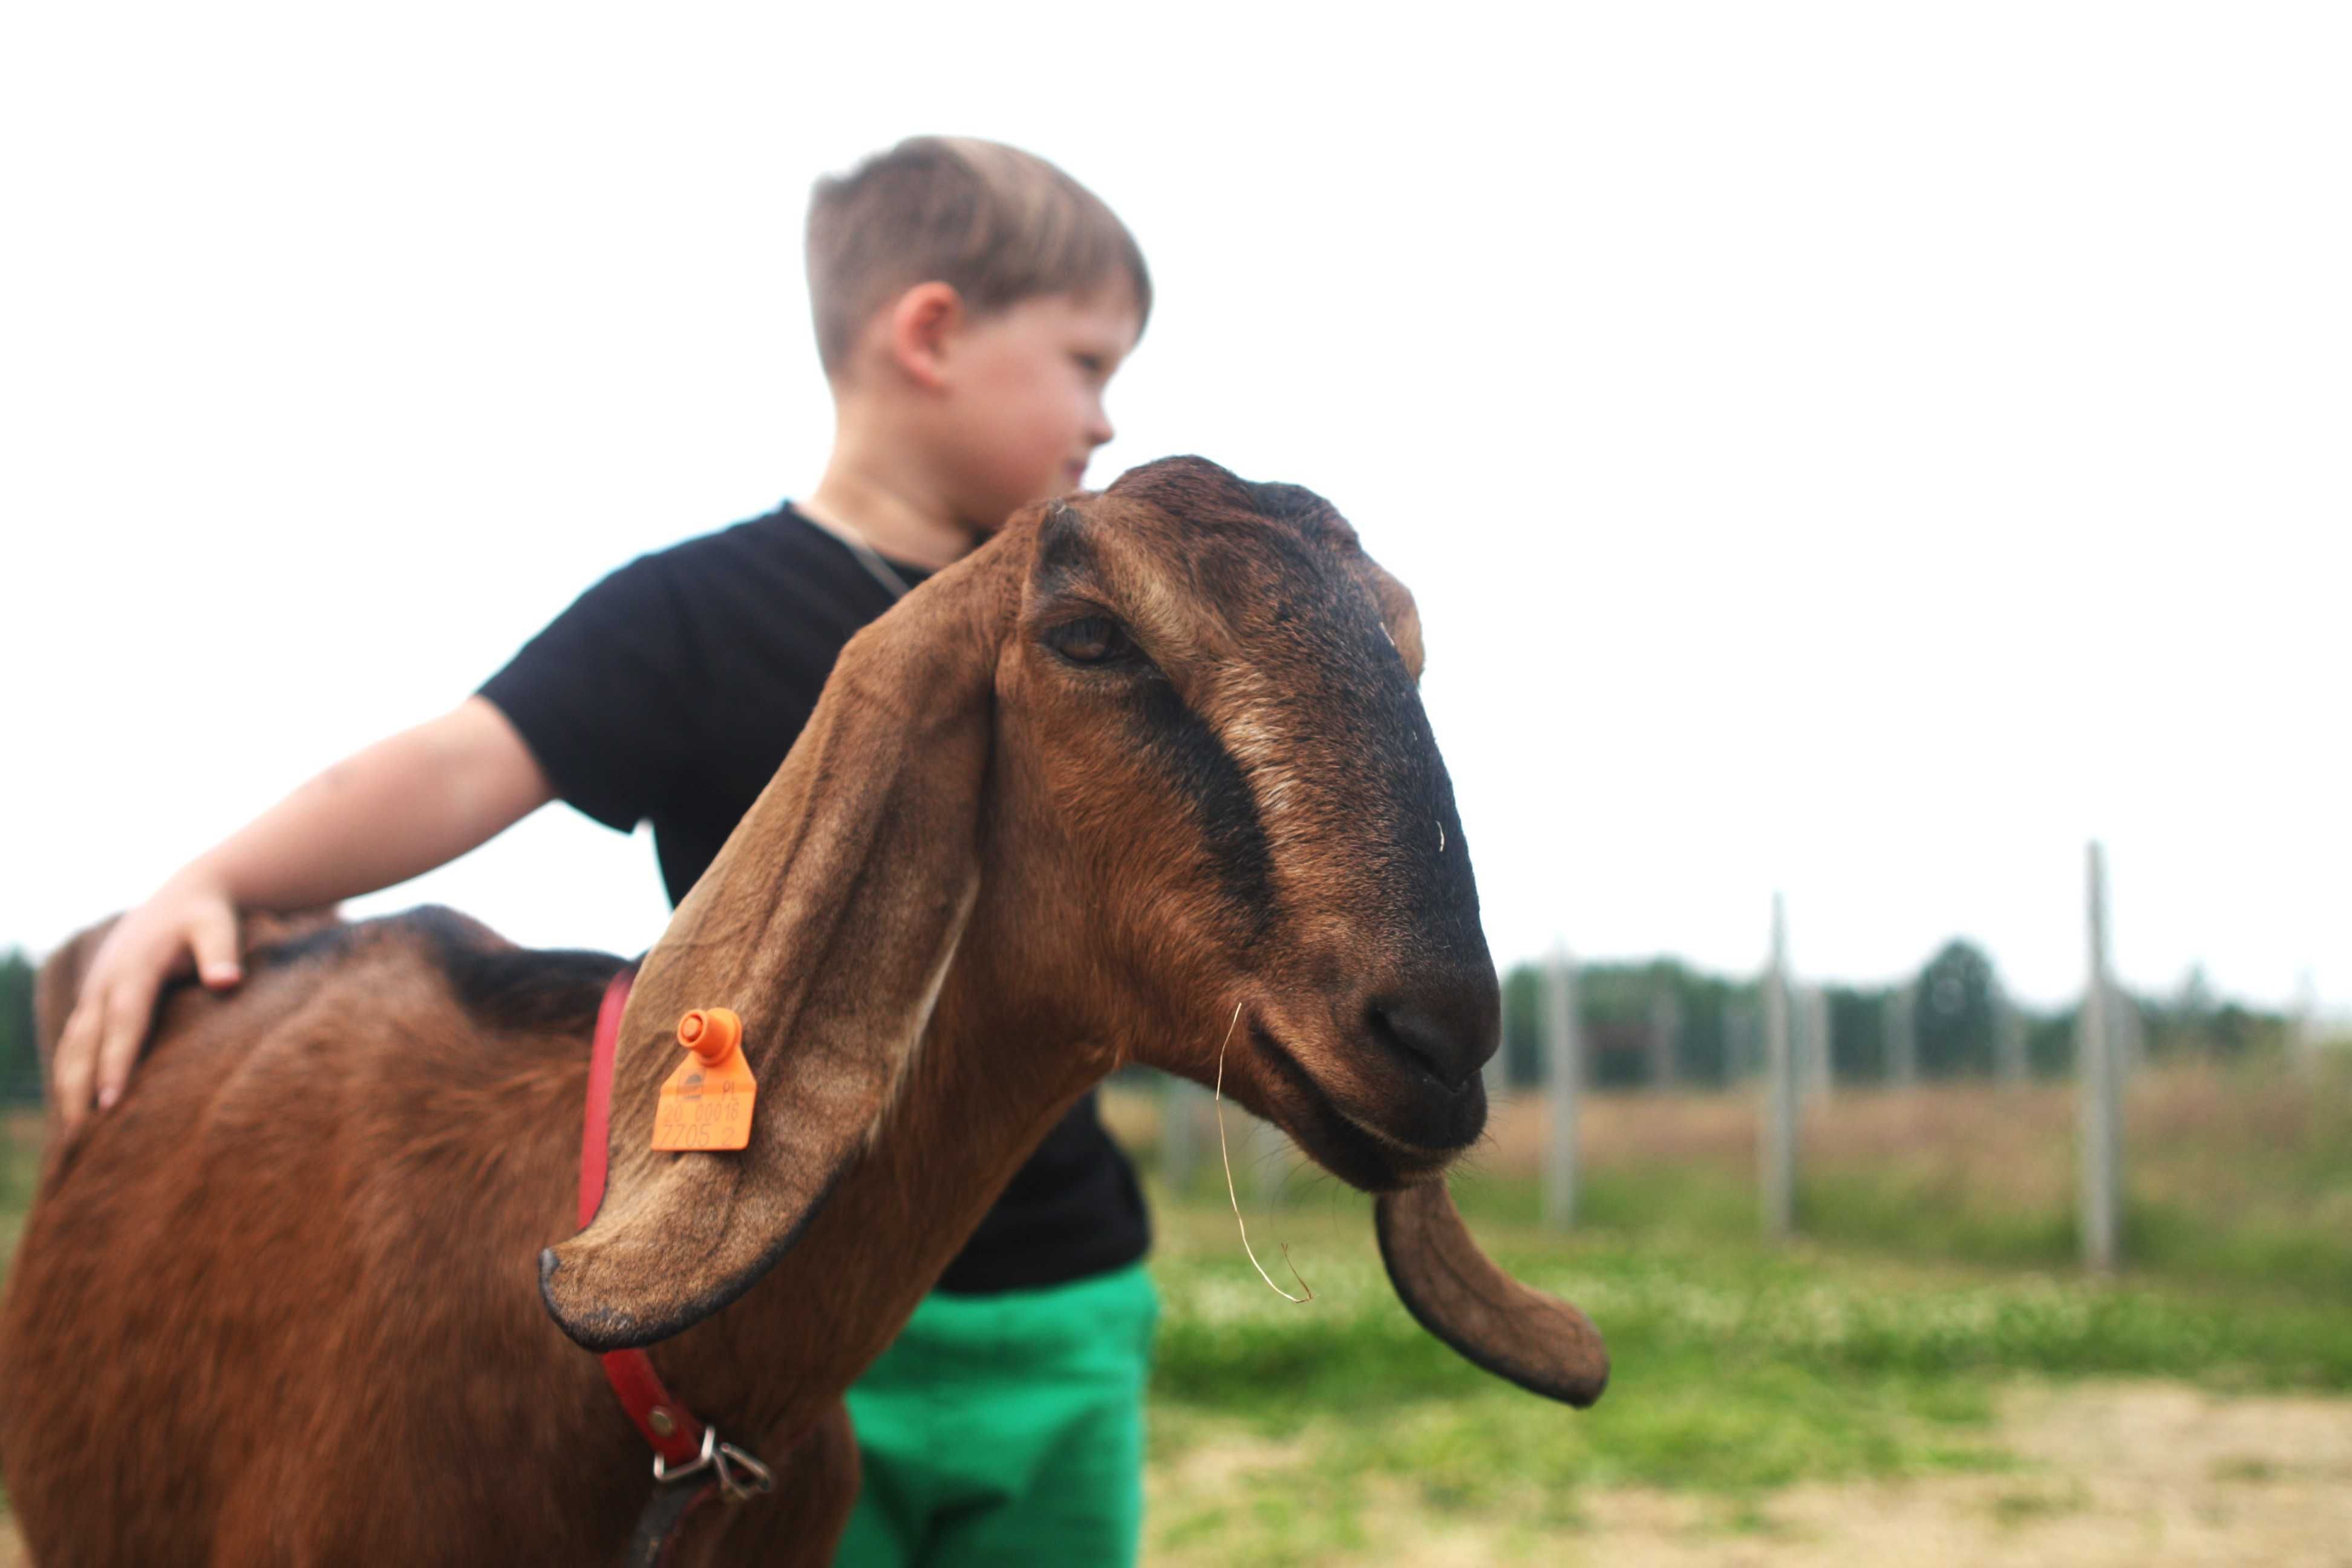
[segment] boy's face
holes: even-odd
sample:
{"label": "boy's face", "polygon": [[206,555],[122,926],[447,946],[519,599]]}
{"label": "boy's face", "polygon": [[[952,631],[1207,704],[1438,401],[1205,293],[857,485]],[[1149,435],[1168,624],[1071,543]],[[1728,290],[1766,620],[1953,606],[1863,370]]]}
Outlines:
{"label": "boy's face", "polygon": [[1090,454],[1115,434],[1104,408],[1105,387],[1135,344],[1139,330],[1139,314],[1124,285],[1088,294],[1037,297],[961,325],[949,357],[948,395],[940,407],[944,460],[954,477],[957,500],[968,523],[992,532],[1021,507],[1080,487]]}

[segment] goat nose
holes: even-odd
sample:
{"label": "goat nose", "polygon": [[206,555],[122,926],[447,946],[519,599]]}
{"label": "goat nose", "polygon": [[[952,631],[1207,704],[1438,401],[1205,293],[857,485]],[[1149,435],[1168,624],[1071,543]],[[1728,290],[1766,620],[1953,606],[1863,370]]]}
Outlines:
{"label": "goat nose", "polygon": [[1498,1044],[1492,1029],[1480,1026],[1493,1021],[1479,1009],[1457,1010],[1429,1005],[1411,997],[1375,996],[1367,1005],[1366,1026],[1374,1037],[1431,1074],[1450,1090],[1460,1090],[1494,1054]]}

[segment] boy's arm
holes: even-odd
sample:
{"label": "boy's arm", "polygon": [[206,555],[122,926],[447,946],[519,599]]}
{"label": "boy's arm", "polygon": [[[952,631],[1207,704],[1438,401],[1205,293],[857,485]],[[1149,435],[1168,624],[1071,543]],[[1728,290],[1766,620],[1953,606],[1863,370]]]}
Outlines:
{"label": "boy's arm", "polygon": [[286,911],[320,907],[405,880],[472,849],[552,797],[550,783],[529,746],[496,704],[477,695],[445,715],[384,740],[335,764],[173,877],[145,903],[119,920],[95,953],[58,1044],[54,1067],[55,1102],[69,1131],[88,1115],[93,1084],[100,1109],[113,1105],[130,1077],[163,979],[194,963],[202,984],[220,989],[239,980],[237,922],[242,909]]}

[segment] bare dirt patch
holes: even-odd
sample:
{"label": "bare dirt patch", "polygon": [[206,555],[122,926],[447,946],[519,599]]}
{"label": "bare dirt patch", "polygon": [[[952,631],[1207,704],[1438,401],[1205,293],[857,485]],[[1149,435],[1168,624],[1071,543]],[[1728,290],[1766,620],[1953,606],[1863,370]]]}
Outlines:
{"label": "bare dirt patch", "polygon": [[[1372,1562],[1414,1568],[1508,1563],[1726,1568],[1902,1563],[1924,1568],[2003,1563],[2137,1568],[2257,1563],[2283,1568],[2352,1568],[2352,1400],[2304,1397],[2227,1397],[2166,1382],[2015,1386],[2002,1397],[2000,1441],[2021,1460],[2014,1471],[1873,1484],[1799,1487],[1747,1500],[1633,1489],[1592,1492],[1575,1499],[1570,1521],[1440,1514],[1418,1504],[1403,1486],[1376,1492],[1363,1523],[1374,1549],[1288,1558],[1322,1563]],[[1240,1438],[1204,1445],[1154,1481],[1155,1499],[1313,1463],[1313,1456]],[[1166,1568],[1253,1560],[1244,1511],[1230,1530],[1152,1552],[1147,1560]]]}

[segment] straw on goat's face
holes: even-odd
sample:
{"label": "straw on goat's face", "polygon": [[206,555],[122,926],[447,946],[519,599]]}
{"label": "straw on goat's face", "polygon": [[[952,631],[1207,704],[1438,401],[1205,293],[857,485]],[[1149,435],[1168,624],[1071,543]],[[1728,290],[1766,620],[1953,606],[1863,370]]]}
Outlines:
{"label": "straw on goat's face", "polygon": [[1292,486],[1246,484],[1208,465],[1175,463],[1139,470],[1082,507],[1057,507],[1040,519],[1018,624],[997,669],[1000,723],[1019,736],[1006,751],[1034,759],[1036,804],[1070,844],[1074,905],[1087,909],[1128,1015],[1099,1020],[1147,1060],[1206,1082],[1215,1070],[1214,1047],[1236,1003],[1246,1023],[1226,1068],[1226,1092],[1286,1127],[1318,1161],[1358,1187],[1384,1191],[1431,1174],[1477,1137],[1486,1112],[1479,1070],[1499,1037],[1498,994],[1450,783],[1416,692],[1421,639],[1410,595],[1362,552],[1349,526],[1320,498]]}

